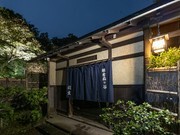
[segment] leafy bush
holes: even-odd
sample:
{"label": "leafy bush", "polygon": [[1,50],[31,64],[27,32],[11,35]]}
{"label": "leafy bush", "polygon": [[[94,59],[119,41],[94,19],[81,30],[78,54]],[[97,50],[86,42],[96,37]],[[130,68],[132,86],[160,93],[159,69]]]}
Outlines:
{"label": "leafy bush", "polygon": [[42,88],[44,89],[35,89],[28,91],[24,91],[18,94],[14,97],[12,106],[15,108],[15,118],[19,123],[23,124],[27,124],[31,123],[32,124],[37,122],[42,116],[42,105],[47,103],[47,88]]}
{"label": "leafy bush", "polygon": [[150,56],[148,68],[163,67],[170,67],[175,66],[177,65],[177,61],[180,60],[180,46],[179,48],[175,48],[175,47],[173,48],[169,48],[168,51],[167,51],[160,53],[161,54],[156,56],[152,55]]}
{"label": "leafy bush", "polygon": [[39,120],[40,120],[40,119],[42,116],[42,114],[40,110],[24,110],[16,112],[14,116],[15,116],[15,120],[20,124],[26,125],[31,124],[33,125],[34,124]]}
{"label": "leafy bush", "polygon": [[0,103],[0,119],[4,120],[2,121],[4,122],[0,124],[4,124],[1,126],[5,126],[9,124],[7,123],[10,123],[12,120],[13,122],[14,109],[8,104],[4,104]]}
{"label": "leafy bush", "polygon": [[44,106],[47,102],[47,88],[40,89],[26,90],[22,88],[16,87],[10,87],[6,88],[0,87],[0,118],[3,119],[3,126],[11,124],[9,123],[27,124],[35,124],[35,123],[42,118],[42,106]]}
{"label": "leafy bush", "polygon": [[167,126],[173,123],[175,123],[175,119],[170,113],[168,110],[156,111],[152,110],[150,105],[148,103],[144,103],[140,105],[136,105],[135,103],[130,101],[126,102],[119,100],[115,105],[110,108],[104,108],[103,110],[103,114],[99,115],[103,120],[105,122],[110,126],[111,126],[114,133],[114,135],[145,135],[143,134],[150,135],[166,135],[171,134],[167,128]]}
{"label": "leafy bush", "polygon": [[17,110],[28,109],[40,109],[41,105],[45,103],[47,103],[47,88],[43,87],[45,88],[39,89],[34,89],[26,91],[27,90],[22,91],[14,96],[13,102],[12,106]]}
{"label": "leafy bush", "polygon": [[15,95],[16,95],[25,89],[22,88],[20,87],[9,87],[5,88],[0,86],[0,103],[10,103],[14,96]]}

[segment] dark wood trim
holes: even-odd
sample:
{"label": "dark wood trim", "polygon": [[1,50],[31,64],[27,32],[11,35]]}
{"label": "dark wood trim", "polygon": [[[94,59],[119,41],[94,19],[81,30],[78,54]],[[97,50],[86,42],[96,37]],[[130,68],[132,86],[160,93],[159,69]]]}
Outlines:
{"label": "dark wood trim", "polygon": [[77,63],[81,63],[90,61],[95,60],[97,60],[97,55],[94,55],[86,57],[78,59],[77,58]]}
{"label": "dark wood trim", "polygon": [[67,67],[69,67],[69,60],[67,60]]}
{"label": "dark wood trim", "polygon": [[[112,43],[112,48],[115,48],[127,45],[138,42],[143,41],[143,36],[139,36],[131,39],[125,40],[124,41],[113,44]],[[108,49],[104,47],[100,47],[102,48],[99,48],[85,52],[75,55],[69,57],[69,59],[74,59],[80,57],[87,56],[85,55],[90,55],[94,53],[96,53],[107,50]],[[61,62],[65,60],[59,60],[61,61],[57,61],[57,62]]]}
{"label": "dark wood trim", "polygon": [[[129,88],[137,86],[141,87],[139,86],[144,86],[144,84],[128,84],[124,85],[120,84],[122,85],[113,85],[114,88],[120,88],[131,87]],[[54,87],[66,87],[66,85],[51,85]]]}
{"label": "dark wood trim", "polygon": [[51,85],[48,87],[56,87],[58,85]]}
{"label": "dark wood trim", "polygon": [[144,87],[144,84],[129,84],[127,85],[113,85],[113,87],[118,89],[119,88],[127,88],[128,87],[129,88],[138,87],[136,86],[140,87]]}
{"label": "dark wood trim", "polygon": [[114,61],[127,59],[132,58],[144,56],[144,52],[138,52],[140,53],[136,53],[122,56],[114,57],[113,60]]}
{"label": "dark wood trim", "polygon": [[108,59],[112,59],[112,48],[109,48],[108,51]]}
{"label": "dark wood trim", "polygon": [[[69,117],[73,116],[73,106],[72,99],[70,97],[68,100],[68,116],[71,116]],[[67,68],[69,68],[69,58],[67,61]]]}
{"label": "dark wood trim", "polygon": [[[127,59],[132,58],[144,56],[144,52],[140,52],[138,53],[137,53],[126,55],[121,56],[112,58],[111,60],[114,61]],[[88,65],[101,62],[109,60],[107,59],[103,59],[101,60],[95,61],[82,64],[70,66],[71,67],[77,67],[85,65]],[[56,71],[68,69],[65,67],[63,68],[57,68]]]}

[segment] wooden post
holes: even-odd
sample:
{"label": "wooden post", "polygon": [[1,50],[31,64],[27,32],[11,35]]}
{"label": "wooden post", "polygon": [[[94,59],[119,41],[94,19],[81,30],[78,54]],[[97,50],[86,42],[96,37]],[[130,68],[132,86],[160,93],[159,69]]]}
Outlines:
{"label": "wooden post", "polygon": [[144,38],[144,49],[143,47],[144,51],[144,62],[143,60],[144,64],[144,69],[143,74],[144,74],[143,78],[144,82],[143,80],[144,85],[143,92],[142,90],[142,95],[143,101],[146,101],[146,97],[147,89],[146,85],[147,81],[146,83],[147,77],[147,72],[148,72],[146,67],[147,67],[148,62],[149,64],[149,58],[151,54],[151,45],[149,41],[150,36],[151,32],[151,31],[148,25],[143,28],[144,35],[143,40]]}
{"label": "wooden post", "polygon": [[180,120],[180,59],[177,64],[177,68],[178,76],[178,100],[179,98],[178,103],[178,120]]}
{"label": "wooden post", "polygon": [[28,90],[28,71],[26,66],[25,73],[25,78],[26,86],[26,90]]}
{"label": "wooden post", "polygon": [[73,110],[72,101],[69,97],[68,104],[68,116],[71,117],[73,116]]}
{"label": "wooden post", "polygon": [[47,60],[48,64],[47,68],[48,76],[48,99],[47,110],[47,114],[49,118],[50,116],[50,100],[49,102],[50,96],[50,62],[49,57]]}
{"label": "wooden post", "polygon": [[3,120],[4,119],[0,118],[0,128],[3,128]]}
{"label": "wooden post", "polygon": [[[177,63],[177,67],[178,79],[178,120],[180,120],[180,59]],[[178,132],[180,135],[180,123],[178,123]]]}
{"label": "wooden post", "polygon": [[[73,116],[73,103],[72,99],[69,98],[68,101],[68,116],[71,117]],[[69,60],[67,60],[67,69],[69,66]]]}

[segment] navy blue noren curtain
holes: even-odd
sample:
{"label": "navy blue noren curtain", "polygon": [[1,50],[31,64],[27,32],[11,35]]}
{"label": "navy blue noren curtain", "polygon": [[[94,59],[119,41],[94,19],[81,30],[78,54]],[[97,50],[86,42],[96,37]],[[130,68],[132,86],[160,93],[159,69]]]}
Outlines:
{"label": "navy blue noren curtain", "polygon": [[66,93],[67,91],[67,98],[69,98],[79,100],[95,101],[102,102],[114,102],[114,94],[112,78],[112,61],[108,61],[100,63],[85,66],[72,68],[68,68],[67,71],[67,78],[66,82],[67,86]]}

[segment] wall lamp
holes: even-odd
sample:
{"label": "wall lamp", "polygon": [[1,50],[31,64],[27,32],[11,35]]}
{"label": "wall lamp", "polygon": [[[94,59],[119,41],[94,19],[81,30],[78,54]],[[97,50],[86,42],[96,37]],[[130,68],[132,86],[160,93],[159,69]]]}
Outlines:
{"label": "wall lamp", "polygon": [[169,38],[168,34],[164,35],[163,35],[155,37],[151,39],[149,39],[150,42],[152,46],[151,47],[153,53],[159,53],[164,51],[167,50],[167,40],[169,40]]}

